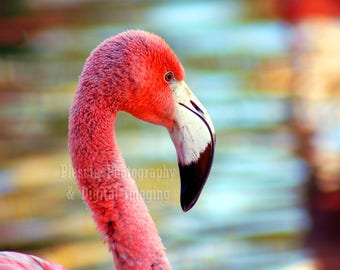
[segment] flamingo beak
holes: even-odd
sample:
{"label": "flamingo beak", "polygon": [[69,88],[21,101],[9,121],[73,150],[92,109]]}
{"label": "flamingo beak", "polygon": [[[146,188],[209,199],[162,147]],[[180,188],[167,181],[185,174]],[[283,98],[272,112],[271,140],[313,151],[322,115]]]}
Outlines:
{"label": "flamingo beak", "polygon": [[191,91],[184,81],[176,83],[173,88],[176,106],[176,113],[175,122],[170,134],[172,140],[176,148],[181,181],[181,207],[185,212],[191,209],[198,199],[205,184],[209,174],[213,159],[216,138],[213,124],[207,112],[203,106]]}

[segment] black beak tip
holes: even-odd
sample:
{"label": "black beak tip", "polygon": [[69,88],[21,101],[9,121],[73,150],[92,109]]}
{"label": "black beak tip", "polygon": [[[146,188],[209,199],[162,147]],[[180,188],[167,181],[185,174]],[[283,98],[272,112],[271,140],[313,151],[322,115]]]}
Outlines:
{"label": "black beak tip", "polygon": [[181,193],[181,207],[184,212],[186,212],[190,210],[194,205],[198,199],[199,195],[195,198],[192,197],[191,194],[189,194]]}
{"label": "black beak tip", "polygon": [[182,202],[181,205],[183,212],[188,212],[192,207],[193,206],[186,205],[185,206]]}
{"label": "black beak tip", "polygon": [[211,167],[213,159],[214,149],[214,143],[210,143],[206,148],[200,155],[198,160],[188,165],[183,165],[179,164],[180,175],[181,181],[181,206],[183,211],[186,212],[190,210],[194,206],[198,199],[200,195],[208,177]]}

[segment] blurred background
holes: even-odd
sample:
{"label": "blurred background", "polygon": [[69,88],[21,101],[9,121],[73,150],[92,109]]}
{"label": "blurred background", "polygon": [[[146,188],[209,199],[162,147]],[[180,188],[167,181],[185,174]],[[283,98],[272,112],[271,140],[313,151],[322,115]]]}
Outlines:
{"label": "blurred background", "polygon": [[112,258],[99,236],[75,184],[67,148],[67,124],[68,112],[83,64],[89,54],[102,40],[127,29],[142,29],[154,32],[166,39],[181,60],[186,70],[186,81],[208,110],[217,131],[216,155],[210,178],[196,206],[188,213],[182,213],[179,204],[179,184],[175,151],[166,130],[139,121],[125,114],[120,114],[116,127],[119,144],[129,167],[137,172],[135,178],[156,223],[174,269],[227,269],[232,270],[255,269],[340,269],[340,94],[340,31],[339,24],[340,4],[338,0],[283,0],[179,1],[0,0],[0,250],[15,250],[38,255],[76,270],[97,269],[113,269]]}

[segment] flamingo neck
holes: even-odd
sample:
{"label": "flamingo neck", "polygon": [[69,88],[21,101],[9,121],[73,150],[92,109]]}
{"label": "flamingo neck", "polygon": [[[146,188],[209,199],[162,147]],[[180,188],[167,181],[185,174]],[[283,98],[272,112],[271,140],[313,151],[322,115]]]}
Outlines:
{"label": "flamingo neck", "polygon": [[69,147],[78,185],[97,225],[97,229],[102,233],[103,237],[108,243],[117,269],[171,269],[165,254],[163,246],[154,223],[143,200],[140,196],[134,180],[130,175],[117,145],[114,130],[114,124],[117,112],[104,112],[92,106],[83,106],[77,97],[71,110],[69,128]]}

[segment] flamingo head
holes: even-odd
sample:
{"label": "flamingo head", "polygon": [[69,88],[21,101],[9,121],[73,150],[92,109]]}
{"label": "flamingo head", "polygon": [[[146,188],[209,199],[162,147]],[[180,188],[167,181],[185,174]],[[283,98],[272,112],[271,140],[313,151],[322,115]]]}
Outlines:
{"label": "flamingo head", "polygon": [[148,32],[137,30],[129,30],[103,42],[92,54],[92,58],[99,62],[106,75],[109,74],[109,90],[104,93],[107,98],[114,88],[114,97],[110,102],[115,103],[114,107],[127,112],[142,120],[167,127],[176,149],[181,180],[181,204],[183,211],[188,211],[196,202],[203,188],[209,174],[213,159],[215,143],[215,133],[213,124],[206,110],[189,88],[184,80],[185,75],[183,67],[174,53],[164,40],[158,36]]}

